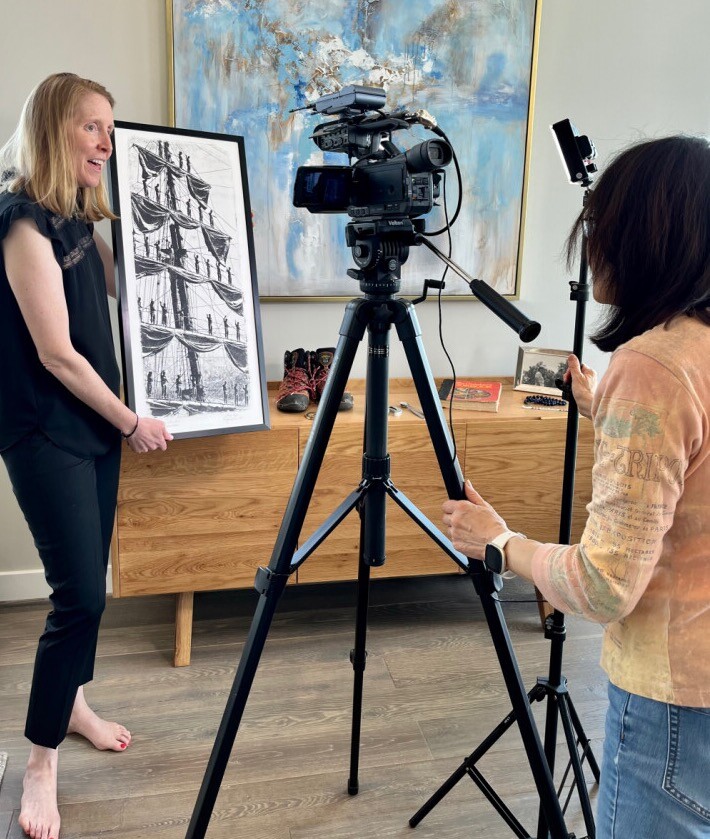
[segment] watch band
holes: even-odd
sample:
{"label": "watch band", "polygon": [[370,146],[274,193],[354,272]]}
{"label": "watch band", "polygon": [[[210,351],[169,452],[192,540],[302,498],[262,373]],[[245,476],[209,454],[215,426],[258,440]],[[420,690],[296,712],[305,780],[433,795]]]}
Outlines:
{"label": "watch band", "polygon": [[501,575],[507,578],[515,577],[515,574],[507,569],[507,559],[505,553],[505,548],[508,542],[514,537],[527,538],[523,533],[509,530],[505,530],[488,543],[498,547],[502,551],[504,567]]}

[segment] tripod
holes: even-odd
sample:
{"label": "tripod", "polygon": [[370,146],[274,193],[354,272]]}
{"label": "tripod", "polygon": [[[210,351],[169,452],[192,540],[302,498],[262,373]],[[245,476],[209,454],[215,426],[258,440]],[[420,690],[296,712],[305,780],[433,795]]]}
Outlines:
{"label": "tripod", "polygon": [[[588,839],[596,839],[596,829],[582,764],[586,758],[597,784],[600,778],[599,768],[567,688],[567,681],[562,672],[563,645],[566,637],[565,616],[556,609],[545,622],[545,636],[551,643],[548,676],[539,678],[528,694],[529,705],[547,699],[545,731],[545,754],[550,773],[554,774],[556,756],[558,720],[562,723],[570,760],[558,791],[560,796],[571,767],[573,774],[573,781],[565,803],[565,809],[576,787]],[[467,774],[508,823],[516,836],[526,839],[530,836],[492,789],[475,766],[516,721],[516,707],[462,763],[410,820],[410,826],[415,827]],[[566,432],[559,537],[560,544],[569,544],[571,536],[579,412],[569,386],[558,382],[569,404]],[[581,363],[584,335],[585,309],[589,294],[586,231],[582,237],[579,279],[570,283],[570,299],[576,302],[576,311],[573,351]],[[547,839],[552,836],[545,811],[541,805],[538,821],[537,839]]]}
{"label": "tripod", "polygon": [[[347,793],[357,795],[362,700],[365,665],[370,568],[385,563],[385,507],[388,496],[471,578],[484,611],[540,799],[542,812],[553,839],[570,839],[525,690],[496,593],[500,580],[481,563],[459,554],[448,539],[392,483],[387,449],[389,333],[393,325],[402,343],[448,495],[458,500],[464,497],[463,480],[421,340],[421,334],[412,303],[397,297],[401,264],[408,258],[408,244],[418,244],[411,222],[403,233],[400,221],[396,231],[362,237],[363,225],[350,225],[354,257],[364,270],[347,272],[358,280],[365,296],[347,304],[335,357],[268,567],[258,569],[255,585],[260,597],[185,839],[204,838],[277,604],[289,577],[354,508],[361,518],[355,637],[355,645],[350,654],[354,675],[350,768]],[[297,543],[357,349],[367,330],[368,340],[362,482],[297,550]],[[531,325],[511,304],[500,298],[508,322],[515,311],[521,331]],[[487,287],[489,308],[496,293]]]}

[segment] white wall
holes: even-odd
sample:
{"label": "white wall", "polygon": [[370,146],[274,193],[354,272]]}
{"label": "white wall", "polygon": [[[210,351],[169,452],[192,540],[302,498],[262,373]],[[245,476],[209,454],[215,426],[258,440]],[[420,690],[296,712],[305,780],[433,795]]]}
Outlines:
{"label": "white wall", "polygon": [[[0,75],[0,142],[4,142],[14,128],[22,105],[31,88],[52,72],[69,71],[100,81],[111,91],[120,106],[120,116],[137,122],[164,123],[168,119],[165,3],[161,0],[101,0],[91,4],[81,0],[24,0],[0,4],[0,51],[2,71]],[[0,468],[0,600],[18,600],[43,596],[49,589],[44,580],[41,565],[25,522],[15,500],[4,467]],[[110,227],[102,231],[110,242]]]}
{"label": "white wall", "polygon": [[[569,301],[569,280],[560,255],[564,237],[581,204],[581,188],[566,184],[547,125],[567,116],[597,143],[600,168],[611,152],[638,138],[676,132],[710,133],[707,80],[710,76],[710,52],[707,48],[710,6],[707,0],[624,0],[597,0],[592,5],[560,0],[543,0],[542,20],[520,300],[521,309],[544,325],[537,346],[564,348],[572,345],[575,305]],[[117,99],[116,116],[121,119],[159,124],[167,122],[165,0],[97,0],[89,5],[81,0],[27,0],[4,4],[0,19],[0,50],[4,71],[0,77],[0,139],[10,135],[28,90],[48,74],[65,69],[102,81]],[[458,371],[478,375],[513,375],[519,339],[479,303],[444,303],[444,332]],[[306,344],[311,347],[335,344],[344,306],[335,303],[271,304],[261,306],[268,379],[280,379],[283,350]],[[34,548],[11,492],[4,470],[0,471],[0,600],[39,596],[46,590]],[[428,304],[417,308],[429,359],[435,376],[449,372],[438,340],[436,305]],[[392,341],[391,375],[407,376],[406,362],[397,341]],[[589,345],[584,352],[586,361],[603,371],[607,359]],[[365,375],[364,351],[360,351],[352,374],[357,378]],[[599,310],[591,303],[586,317],[591,328]]]}

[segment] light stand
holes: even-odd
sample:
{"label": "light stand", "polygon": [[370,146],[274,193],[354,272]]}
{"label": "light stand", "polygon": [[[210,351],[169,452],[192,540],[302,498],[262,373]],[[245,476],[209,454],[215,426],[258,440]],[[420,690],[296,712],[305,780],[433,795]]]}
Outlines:
{"label": "light stand", "polygon": [[[361,517],[355,646],[351,653],[354,675],[351,757],[347,792],[357,795],[361,712],[366,653],[367,611],[370,568],[385,563],[385,503],[389,496],[471,579],[481,601],[549,831],[553,839],[570,839],[509,637],[497,593],[501,581],[480,562],[460,555],[448,539],[392,484],[387,450],[389,331],[393,325],[402,343],[448,496],[456,500],[465,498],[462,476],[424,350],[413,304],[395,296],[400,286],[400,269],[422,228],[415,222],[348,224],[348,242],[362,271],[349,270],[366,296],[347,305],[334,360],[268,567],[259,569],[255,584],[260,597],[185,839],[204,839],[271,623],[288,578],[354,508]],[[297,550],[297,543],[357,349],[367,330],[368,336],[365,425],[362,482]],[[486,287],[486,304],[530,341],[540,330],[508,302]]]}
{"label": "light stand", "polygon": [[[539,680],[548,695],[545,734],[545,752],[551,771],[554,775],[558,714],[563,726],[578,795],[589,839],[595,839],[596,833],[594,818],[581,764],[587,758],[595,780],[599,783],[600,771],[567,690],[567,682],[562,673],[563,646],[566,634],[564,613],[555,610],[545,621],[545,635],[551,642],[550,666],[547,680]],[[566,119],[551,125],[561,158],[566,169],[571,183],[577,183],[584,188],[583,207],[586,203],[596,166],[591,161],[596,155],[596,149],[586,136],[579,136],[570,121]],[[562,387],[568,406],[559,537],[560,544],[570,544],[573,507],[579,416],[578,408],[569,383]],[[582,226],[582,239],[580,249],[579,280],[570,282],[570,299],[576,303],[573,352],[582,364],[586,307],[589,296],[587,245],[587,223]],[[537,839],[545,839],[549,836],[545,825],[544,814],[540,810]],[[581,757],[577,749],[577,742],[582,748]],[[575,742],[574,730],[579,738]]]}
{"label": "light stand", "polygon": [[[545,754],[550,773],[554,775],[557,741],[558,718],[562,723],[570,759],[559,790],[560,796],[571,767],[573,780],[565,805],[565,809],[576,786],[588,839],[596,839],[596,829],[582,764],[587,760],[597,783],[600,777],[599,768],[568,691],[566,678],[562,674],[563,645],[566,636],[565,615],[555,609],[545,622],[545,637],[551,641],[550,661],[547,678],[538,678],[537,683],[527,695],[530,703],[547,699],[545,734]],[[516,836],[525,839],[532,839],[475,766],[516,721],[515,708],[462,763],[410,820],[410,826],[415,827],[467,774],[505,819]],[[569,403],[566,432],[559,537],[560,544],[570,544],[573,507],[579,412],[570,387],[560,384]],[[570,181],[585,187],[585,203],[592,180],[589,176],[597,169],[590,161],[597,153],[587,137],[577,137],[569,120],[552,125],[562,159],[569,172]],[[576,302],[576,312],[573,351],[581,363],[583,347],[586,303],[589,298],[586,225],[582,235],[579,280],[570,282],[570,299]],[[538,819],[537,839],[548,839],[553,835],[545,813],[541,807]]]}

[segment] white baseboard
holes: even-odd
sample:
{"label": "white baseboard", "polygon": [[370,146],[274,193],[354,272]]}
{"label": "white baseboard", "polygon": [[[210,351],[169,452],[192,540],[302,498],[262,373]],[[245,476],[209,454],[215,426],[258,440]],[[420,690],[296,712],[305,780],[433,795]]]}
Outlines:
{"label": "white baseboard", "polygon": [[[7,602],[42,599],[47,599],[51,591],[44,577],[43,569],[32,569],[30,570],[0,572],[0,602]],[[110,594],[112,581],[111,566],[109,563],[107,578],[107,590]]]}

